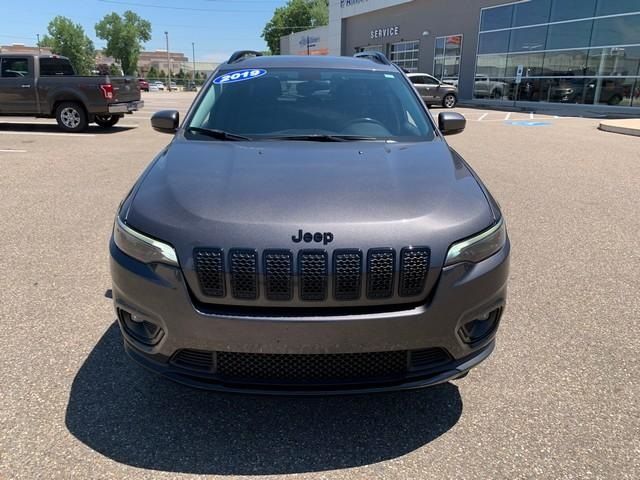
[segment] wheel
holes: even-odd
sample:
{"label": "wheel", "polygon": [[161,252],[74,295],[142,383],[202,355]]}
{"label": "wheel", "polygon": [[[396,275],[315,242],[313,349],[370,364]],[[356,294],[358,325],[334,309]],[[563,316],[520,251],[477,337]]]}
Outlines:
{"label": "wheel", "polygon": [[499,99],[503,97],[502,91],[498,89],[496,89],[491,92],[490,97],[492,99]]}
{"label": "wheel", "polygon": [[95,123],[104,128],[109,128],[115,125],[119,121],[121,117],[117,115],[95,115]]}
{"label": "wheel", "polygon": [[70,132],[81,132],[87,129],[88,123],[87,115],[82,105],[74,102],[63,102],[56,107],[56,112],[55,114],[58,125],[62,130]]}
{"label": "wheel", "polygon": [[445,95],[442,102],[442,106],[446,108],[452,108],[456,106],[457,100],[456,96],[450,93]]}

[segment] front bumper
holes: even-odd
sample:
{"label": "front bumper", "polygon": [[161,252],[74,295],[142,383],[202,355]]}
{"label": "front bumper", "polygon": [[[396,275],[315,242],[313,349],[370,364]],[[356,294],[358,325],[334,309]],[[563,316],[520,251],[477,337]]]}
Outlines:
{"label": "front bumper", "polygon": [[138,110],[144,107],[144,101],[140,100],[139,101],[135,101],[123,103],[118,103],[110,104],[108,108],[109,113],[113,114],[124,113],[130,113]]}
{"label": "front bumper", "polygon": [[[460,376],[488,357],[495,346],[495,331],[470,345],[460,335],[461,326],[494,310],[501,313],[506,301],[507,281],[509,265],[509,243],[498,253],[478,264],[462,264],[443,269],[434,291],[427,303],[404,310],[367,314],[323,315],[321,308],[310,310],[310,316],[274,316],[215,314],[199,311],[192,301],[180,269],[160,264],[146,265],[129,257],[119,250],[112,241],[110,246],[114,305],[119,312],[127,312],[162,329],[156,344],[148,345],[133,336],[119,316],[119,322],[127,351],[132,358],[148,368],[178,382],[209,389],[229,391],[298,394],[317,394],[409,389],[438,384]],[[256,354],[323,355],[373,352],[422,351],[426,349],[440,349],[446,352],[449,360],[429,369],[382,381],[359,381],[317,385],[291,385],[222,380],[213,373],[196,372],[181,367],[171,360],[183,349],[194,351]]]}

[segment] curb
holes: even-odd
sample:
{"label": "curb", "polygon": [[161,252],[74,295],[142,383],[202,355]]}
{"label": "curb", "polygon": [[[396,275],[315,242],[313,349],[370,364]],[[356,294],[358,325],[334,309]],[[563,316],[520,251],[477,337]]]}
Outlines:
{"label": "curb", "polygon": [[622,120],[620,121],[604,121],[599,124],[599,129],[607,132],[628,135],[636,136],[640,136],[640,120],[636,120],[628,121]]}

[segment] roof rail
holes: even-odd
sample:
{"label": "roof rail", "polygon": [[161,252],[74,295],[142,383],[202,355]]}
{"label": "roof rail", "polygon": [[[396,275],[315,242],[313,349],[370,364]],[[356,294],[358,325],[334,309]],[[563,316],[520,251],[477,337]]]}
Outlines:
{"label": "roof rail", "polygon": [[241,50],[233,53],[226,63],[230,64],[235,63],[243,60],[248,57],[255,57],[264,56],[261,52],[249,50]]}
{"label": "roof rail", "polygon": [[391,63],[384,54],[378,51],[365,51],[354,54],[354,57],[359,58],[367,58],[378,63],[386,65],[391,65]]}

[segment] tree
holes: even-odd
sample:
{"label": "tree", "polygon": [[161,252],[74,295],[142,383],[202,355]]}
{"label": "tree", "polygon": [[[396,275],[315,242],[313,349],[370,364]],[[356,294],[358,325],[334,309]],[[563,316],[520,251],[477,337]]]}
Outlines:
{"label": "tree", "polygon": [[158,78],[163,79],[163,80],[167,78],[167,76],[166,72],[162,69],[161,69],[158,75]]}
{"label": "tree", "polygon": [[276,9],[272,18],[265,26],[261,36],[264,38],[272,54],[280,54],[280,37],[293,33],[328,24],[328,0],[289,0],[285,6]]}
{"label": "tree", "polygon": [[147,78],[153,79],[158,77],[158,72],[155,66],[151,66],[147,74]]}
{"label": "tree", "polygon": [[109,75],[114,76],[118,76],[122,75],[122,71],[120,67],[116,64],[111,64],[109,68]]}
{"label": "tree", "polygon": [[113,57],[122,67],[125,74],[130,75],[135,74],[142,43],[151,40],[151,25],[149,21],[143,19],[133,12],[128,10],[124,13],[122,17],[115,12],[105,16],[95,27],[97,37],[107,41],[107,45],[105,50],[105,54]]}
{"label": "tree", "polygon": [[83,75],[89,75],[95,66],[95,51],[93,43],[87,36],[80,24],[74,24],[69,18],[62,16],[57,16],[52,19],[48,25],[48,35],[45,35],[41,41],[40,45],[51,48],[53,53],[63,56],[68,57],[78,74]]}

